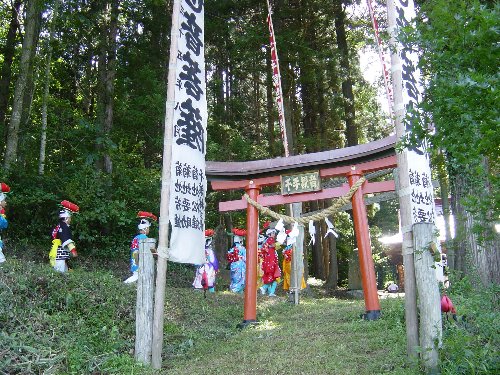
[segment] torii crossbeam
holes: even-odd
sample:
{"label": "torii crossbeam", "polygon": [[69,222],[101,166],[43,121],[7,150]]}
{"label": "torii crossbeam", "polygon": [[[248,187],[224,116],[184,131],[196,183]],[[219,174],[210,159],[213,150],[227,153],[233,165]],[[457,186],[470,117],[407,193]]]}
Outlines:
{"label": "torii crossbeam", "polygon": [[[395,135],[383,139],[365,144],[323,152],[272,159],[242,162],[206,162],[206,175],[214,190],[245,190],[249,197],[263,206],[269,206],[322,199],[342,197],[364,174],[397,166],[394,146],[396,141]],[[361,272],[365,304],[365,319],[372,320],[380,318],[380,307],[377,291],[374,264],[372,255],[366,210],[363,198],[364,194],[395,191],[394,181],[366,182],[352,196],[353,215]],[[247,209],[247,259],[243,325],[256,322],[257,280],[257,254],[258,212],[255,207],[243,199],[219,203],[220,212]],[[348,183],[339,187],[290,195],[282,195],[264,196],[259,194],[262,187],[281,184],[281,174],[302,172],[312,170],[319,170],[320,178],[347,177]]]}

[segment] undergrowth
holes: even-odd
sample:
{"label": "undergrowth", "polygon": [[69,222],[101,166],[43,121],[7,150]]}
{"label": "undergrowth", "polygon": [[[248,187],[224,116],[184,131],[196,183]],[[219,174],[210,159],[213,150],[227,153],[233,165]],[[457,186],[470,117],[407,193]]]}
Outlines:
{"label": "undergrowth", "polygon": [[[419,371],[406,362],[405,347],[404,303],[400,298],[381,300],[382,318],[370,323],[359,318],[364,309],[363,300],[342,300],[325,296],[313,287],[312,293],[302,298],[298,306],[289,303],[283,293],[275,300],[258,295],[257,318],[260,323],[242,330],[237,327],[243,316],[243,296],[227,292],[226,280],[220,280],[217,293],[204,295],[191,289],[193,267],[169,264],[166,295],[162,370],[158,371],[136,363],[134,359],[135,321],[135,287],[121,282],[127,271],[125,265],[112,263],[95,265],[83,261],[68,274],[55,273],[48,265],[13,257],[0,266],[0,374],[326,374],[415,374]],[[498,319],[495,290],[476,292],[465,282],[453,283],[450,295],[458,309],[459,322],[445,320],[443,346],[441,357],[443,374],[488,374],[498,370],[498,330],[495,323]]]}

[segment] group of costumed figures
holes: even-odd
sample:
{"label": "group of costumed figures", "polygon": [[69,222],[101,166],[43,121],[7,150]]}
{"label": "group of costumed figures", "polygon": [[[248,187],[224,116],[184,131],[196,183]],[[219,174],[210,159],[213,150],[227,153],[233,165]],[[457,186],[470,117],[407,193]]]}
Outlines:
{"label": "group of costumed figures", "polygon": [[[281,233],[287,233],[280,240],[276,240],[279,233],[279,227],[271,228],[268,221],[260,231],[258,238],[258,270],[257,285],[262,295],[275,296],[276,289],[283,275],[283,290],[288,291],[290,287],[292,252],[292,247],[294,243],[294,237],[290,230]],[[232,230],[234,235],[233,245],[228,251],[226,256],[229,263],[230,271],[230,291],[237,293],[243,293],[245,286],[246,262],[246,249],[243,243],[243,239],[246,234],[246,230],[236,228]],[[283,260],[281,269],[279,263],[278,251],[282,249]],[[302,277],[301,290],[306,287],[304,279]]]}
{"label": "group of costumed figures", "polygon": [[[293,241],[287,245],[289,230],[284,241],[277,241],[276,237],[278,232],[277,228],[269,228],[269,222],[266,222],[258,237],[258,286],[261,293],[275,297],[276,287],[281,280],[283,268],[283,289],[287,291],[290,287],[290,277],[292,250]],[[67,200],[63,200],[59,205],[58,222],[51,231],[52,246],[49,252],[49,260],[51,265],[55,270],[63,273],[69,270],[69,260],[78,256],[75,243],[71,229],[72,216],[80,211],[79,206]],[[245,286],[246,264],[246,250],[243,239],[246,235],[246,230],[234,228],[232,232],[233,244],[227,253],[228,266],[230,270],[230,290],[235,293],[243,293]],[[219,264],[213,248],[213,242],[214,230],[208,228],[205,232],[205,263],[196,266],[195,276],[192,286],[197,289],[215,292],[216,278],[219,271]],[[137,226],[137,233],[130,243],[130,268],[131,276],[123,282],[132,283],[138,280],[139,258],[139,242],[148,238],[152,220],[157,222],[157,217],[152,213],[140,210],[137,215],[139,222]],[[5,212],[7,195],[11,189],[6,183],[0,182],[0,233],[9,226]],[[3,244],[0,236],[0,264],[6,261]],[[282,248],[283,258],[282,269],[280,268],[277,251]],[[302,279],[302,289],[306,284]]]}

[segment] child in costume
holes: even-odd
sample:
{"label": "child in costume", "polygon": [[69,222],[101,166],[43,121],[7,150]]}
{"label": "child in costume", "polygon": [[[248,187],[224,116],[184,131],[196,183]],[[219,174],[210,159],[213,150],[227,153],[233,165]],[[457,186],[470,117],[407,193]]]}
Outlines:
{"label": "child in costume", "polygon": [[241,235],[245,235],[246,231],[239,229],[234,228],[233,233],[235,234],[233,242],[233,247],[229,249],[227,255],[227,259],[230,264],[230,276],[231,280],[230,285],[230,290],[235,293],[242,293],[245,287],[246,267],[246,249],[243,245],[243,240]]}
{"label": "child in costume", "polygon": [[218,261],[215,255],[212,244],[213,240],[214,230],[212,229],[206,229],[205,232],[205,250],[206,262],[203,264],[197,267],[195,276],[193,284],[192,284],[195,289],[200,289],[207,290],[212,293],[216,291],[215,290],[216,274],[218,273],[219,267]]}
{"label": "child in costume", "polygon": [[262,252],[262,270],[263,274],[262,279],[263,284],[260,288],[261,294],[267,294],[270,296],[276,296],[275,292],[278,282],[278,280],[281,276],[281,271],[279,267],[278,255],[276,251],[276,229],[268,229],[266,232],[267,238],[262,247],[261,254]]}
{"label": "child in costume", "polygon": [[140,220],[138,227],[138,233],[133,239],[131,243],[130,250],[130,268],[132,275],[123,282],[126,283],[132,283],[138,280],[139,260],[139,241],[143,239],[147,239],[149,234],[151,224],[148,219],[157,220],[157,217],[150,212],[140,211],[137,216]]}
{"label": "child in costume", "polygon": [[[5,213],[5,207],[7,206],[6,199],[6,193],[10,192],[10,187],[6,184],[2,182],[1,184],[0,182],[0,232],[8,227],[8,222]],[[6,261],[6,259],[3,252],[3,242],[0,236],[0,263],[2,263]]]}
{"label": "child in costume", "polygon": [[79,207],[75,204],[65,200],[60,203],[62,208],[59,212],[59,224],[55,226],[52,232],[52,247],[49,254],[50,263],[56,271],[64,273],[68,271],[68,267],[67,260],[71,257],[77,257],[77,253],[70,226],[72,214],[79,212]]}

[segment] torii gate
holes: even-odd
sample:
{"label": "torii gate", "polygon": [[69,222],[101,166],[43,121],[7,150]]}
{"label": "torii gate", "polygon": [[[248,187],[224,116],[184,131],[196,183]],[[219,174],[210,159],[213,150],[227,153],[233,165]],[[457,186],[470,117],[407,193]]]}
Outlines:
{"label": "torii gate", "polygon": [[[232,190],[244,190],[252,200],[263,206],[270,206],[339,197],[346,195],[354,184],[366,173],[397,167],[394,147],[396,140],[395,135],[383,139],[365,144],[329,151],[271,159],[242,162],[206,162],[206,176],[215,191]],[[395,190],[395,183],[392,181],[372,182],[365,181],[352,196],[353,215],[359,258],[366,312],[363,317],[368,320],[374,320],[380,318],[380,306],[377,292],[375,272],[371,248],[366,209],[363,194],[390,192]],[[257,282],[257,254],[258,210],[243,197],[241,200],[219,202],[219,212],[247,209],[247,233],[246,237],[247,261],[244,297],[244,325],[256,322]],[[280,195],[264,196],[259,194],[262,187],[282,184],[280,175],[284,173],[305,171],[318,168],[320,178],[347,177],[348,183],[338,187],[291,195]]]}

